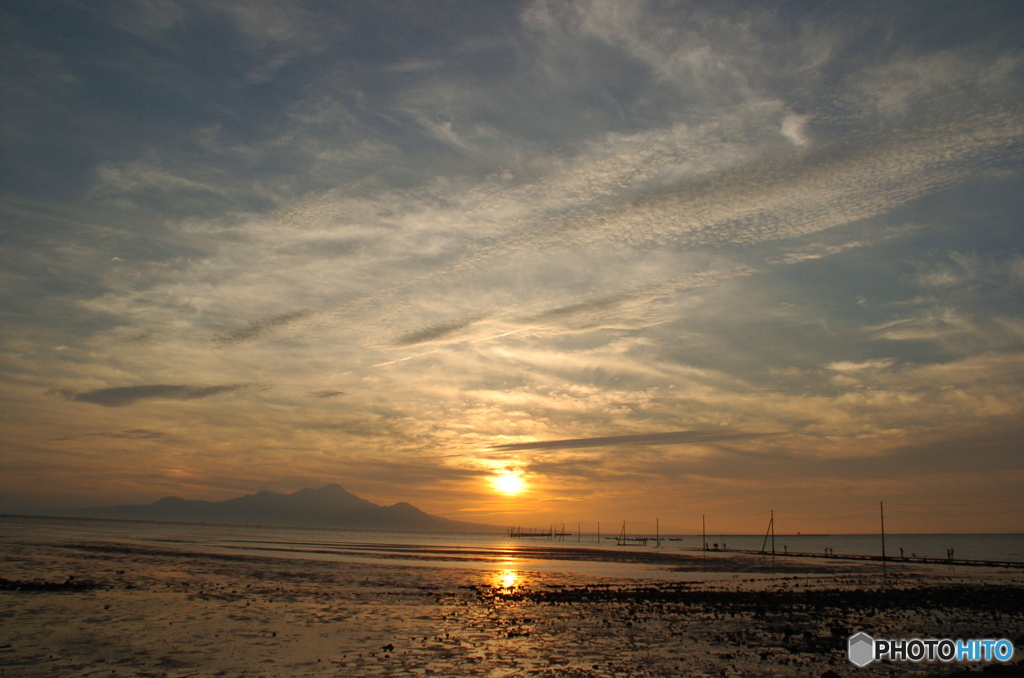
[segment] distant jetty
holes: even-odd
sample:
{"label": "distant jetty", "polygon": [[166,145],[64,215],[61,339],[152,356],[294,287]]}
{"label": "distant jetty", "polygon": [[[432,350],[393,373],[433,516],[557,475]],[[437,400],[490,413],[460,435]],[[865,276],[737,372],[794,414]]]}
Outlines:
{"label": "distant jetty", "polygon": [[510,526],[506,529],[505,536],[509,538],[532,538],[563,539],[568,536],[572,536],[572,533],[565,531],[564,526],[559,532],[553,525],[546,528],[525,528],[521,526]]}

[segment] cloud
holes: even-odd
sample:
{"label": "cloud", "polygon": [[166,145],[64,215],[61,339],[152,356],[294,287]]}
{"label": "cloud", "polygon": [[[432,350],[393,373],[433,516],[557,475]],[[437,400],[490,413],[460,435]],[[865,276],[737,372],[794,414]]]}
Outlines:
{"label": "cloud", "polygon": [[478,322],[481,318],[470,318],[463,320],[448,321],[433,324],[407,333],[400,336],[394,341],[397,346],[409,346],[429,342],[449,336]]}
{"label": "cloud", "polygon": [[[935,100],[936,95],[957,91],[967,94],[976,101],[1005,93],[1006,87],[1019,88],[1020,56],[1003,55],[994,59],[982,49],[972,52],[968,50],[947,49],[925,54],[911,55],[893,60],[855,75],[851,84],[858,89],[865,104],[875,106],[879,112],[892,117],[907,115]],[[953,106],[963,103],[954,100]]]}
{"label": "cloud", "polygon": [[67,389],[52,389],[46,394],[59,396],[69,400],[91,403],[107,407],[120,407],[130,405],[145,400],[191,400],[205,398],[224,393],[229,393],[249,388],[252,384],[227,384],[212,386],[153,384],[136,386],[103,388],[80,392]]}
{"label": "cloud", "polygon": [[613,308],[632,298],[632,295],[621,294],[606,298],[593,299],[550,309],[522,319],[522,323],[531,323],[562,319],[574,316]]}
{"label": "cloud", "polygon": [[877,359],[858,362],[850,361],[838,361],[830,363],[827,367],[831,370],[839,372],[857,372],[869,370],[883,370],[891,368],[896,361],[890,358],[888,359]]}
{"label": "cloud", "polygon": [[958,336],[962,338],[978,334],[978,329],[966,315],[956,309],[948,307],[924,311],[914,316],[890,321],[879,325],[865,328],[867,332],[871,333],[876,337],[892,341],[948,341]]}
{"label": "cloud", "polygon": [[[972,176],[977,166],[1021,156],[1020,143],[1024,133],[1015,111],[997,107],[969,116],[936,121],[925,128],[895,137],[879,134],[869,126],[848,135],[842,141],[803,155],[783,152],[761,139],[772,130],[766,113],[777,114],[778,103],[754,105],[729,114],[717,124],[694,127],[681,125],[630,135],[609,134],[568,163],[561,172],[544,181],[497,190],[482,201],[470,191],[461,196],[460,207],[477,220],[491,225],[494,231],[468,241],[454,262],[429,274],[432,279],[445,278],[501,258],[576,249],[621,248],[642,252],[660,249],[746,247],[818,233],[889,212],[929,194],[958,185]],[[753,136],[746,146],[722,144],[722,136]]]}
{"label": "cloud", "polygon": [[658,433],[544,441],[504,444],[492,447],[493,451],[546,450],[559,450],[636,445],[666,445],[713,442],[724,440],[759,437],[773,434],[765,433],[751,433],[726,430],[706,430],[702,431],[681,431]]}
{"label": "cloud", "polygon": [[255,321],[237,329],[215,335],[213,340],[216,345],[222,347],[251,341],[272,330],[293,325],[315,314],[315,311],[305,309],[299,311],[291,312]]}
{"label": "cloud", "polygon": [[63,442],[80,439],[91,438],[125,439],[128,440],[160,440],[168,438],[168,434],[162,432],[145,429],[127,429],[127,430],[107,432],[96,432],[74,437],[66,437],[53,439],[53,442]]}
{"label": "cloud", "polygon": [[808,142],[805,131],[805,127],[808,117],[794,114],[788,114],[782,118],[781,129],[781,134],[798,146],[805,146]]}
{"label": "cloud", "polygon": [[446,63],[442,60],[436,59],[413,59],[403,62],[390,65],[385,70],[398,73],[416,73],[426,71],[430,71],[441,68]]}
{"label": "cloud", "polygon": [[313,397],[324,399],[325,398],[330,398],[345,395],[345,392],[336,390],[321,390],[310,393]]}
{"label": "cloud", "polygon": [[1011,289],[1020,285],[1024,280],[1024,258],[1019,254],[984,257],[975,252],[950,251],[946,256],[937,261],[929,261],[922,264],[918,280],[920,286],[928,288],[955,287],[961,285],[971,285],[988,284]]}

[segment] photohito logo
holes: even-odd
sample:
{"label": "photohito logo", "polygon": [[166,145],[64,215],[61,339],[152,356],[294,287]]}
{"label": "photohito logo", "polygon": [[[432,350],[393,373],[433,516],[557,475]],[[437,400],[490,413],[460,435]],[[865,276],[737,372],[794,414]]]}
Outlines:
{"label": "photohito logo", "polygon": [[859,632],[848,639],[848,658],[851,663],[861,668],[875,661],[909,661],[914,662],[939,660],[943,662],[958,661],[992,661],[1009,662],[1014,654],[1014,645],[1007,639],[982,639],[964,640],[942,639],[876,639],[864,632]]}
{"label": "photohito logo", "polygon": [[874,639],[864,632],[860,632],[849,638],[848,651],[848,657],[850,662],[859,667],[863,667],[874,660]]}

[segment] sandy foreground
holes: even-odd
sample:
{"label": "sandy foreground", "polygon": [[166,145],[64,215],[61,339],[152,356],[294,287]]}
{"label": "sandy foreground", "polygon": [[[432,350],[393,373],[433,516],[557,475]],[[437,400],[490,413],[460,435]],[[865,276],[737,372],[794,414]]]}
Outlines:
{"label": "sandy foreground", "polygon": [[611,577],[557,571],[557,562],[541,558],[584,558],[586,554],[526,552],[528,556],[433,563],[396,558],[346,561],[204,552],[182,548],[108,542],[36,543],[24,538],[0,541],[0,676],[461,676],[569,678],[625,676],[834,676],[950,675],[982,664],[873,664],[860,670],[846,661],[846,638],[860,630],[885,638],[1009,638],[1017,648],[1009,675],[1024,675],[1024,602],[1024,573],[1018,570],[890,564],[884,580],[877,563],[812,562],[744,556],[703,559],[697,554],[659,562],[663,576]]}

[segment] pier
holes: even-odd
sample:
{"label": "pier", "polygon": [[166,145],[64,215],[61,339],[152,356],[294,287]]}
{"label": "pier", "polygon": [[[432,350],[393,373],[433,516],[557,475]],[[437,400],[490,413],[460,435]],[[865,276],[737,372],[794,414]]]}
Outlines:
{"label": "pier", "polygon": [[558,539],[563,540],[568,536],[572,536],[572,533],[565,530],[564,525],[561,530],[556,530],[553,525],[547,528],[525,528],[521,526],[509,526],[505,533],[505,537],[512,538],[537,538]]}

